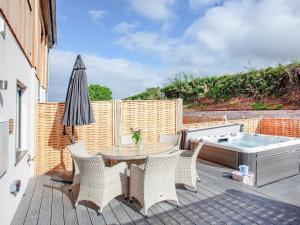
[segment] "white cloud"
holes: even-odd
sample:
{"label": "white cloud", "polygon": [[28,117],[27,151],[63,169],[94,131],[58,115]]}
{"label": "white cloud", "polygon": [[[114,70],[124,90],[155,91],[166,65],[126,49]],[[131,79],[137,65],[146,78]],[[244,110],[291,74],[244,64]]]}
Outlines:
{"label": "white cloud", "polygon": [[171,9],[173,4],[174,4],[175,0],[128,0],[130,4],[131,9],[141,15],[151,19],[154,20],[160,21],[164,21],[168,20],[174,15]]}
{"label": "white cloud", "polygon": [[[156,70],[147,66],[121,58],[107,58],[95,55],[82,53],[82,57],[87,69],[86,71],[89,84],[96,83],[109,87],[112,91],[115,98],[120,98],[132,95],[138,92],[142,91],[146,88],[160,85],[164,79],[161,75],[161,71]],[[50,54],[50,68],[49,91],[50,101],[64,101],[68,83],[76,57],[74,52],[53,49]]]}
{"label": "white cloud", "polygon": [[142,52],[156,57],[163,62],[168,71],[180,72],[184,71],[196,74],[211,74],[241,71],[247,64],[249,60],[257,67],[269,66],[274,65],[280,62],[287,63],[294,59],[300,59],[300,14],[298,13],[300,9],[300,1],[294,0],[287,1],[281,0],[274,1],[272,0],[250,1],[246,0],[228,0],[221,5],[210,8],[206,10],[205,14],[197,19],[189,26],[181,37],[171,38],[164,34],[157,32],[135,31],[125,34],[118,39],[116,43],[132,51]]}
{"label": "white cloud", "polygon": [[171,48],[175,48],[178,43],[177,39],[170,38],[160,33],[140,31],[136,31],[134,32],[130,32],[126,34],[114,42],[124,47],[129,50],[134,51],[141,51],[151,53],[159,56],[163,56],[168,53],[173,49]]}
{"label": "white cloud", "polygon": [[226,54],[229,58],[236,58],[256,60],[257,59],[267,62],[283,61],[299,57],[300,47],[299,43],[300,37],[300,14],[295,12],[300,10],[300,2],[295,0],[288,1],[280,0],[248,1],[226,1],[222,7],[216,7],[211,9],[206,12],[205,16],[198,19],[187,29],[186,35],[192,38],[195,42],[207,47],[216,53]]}
{"label": "white cloud", "polygon": [[101,21],[103,18],[104,17],[109,14],[107,13],[109,12],[102,10],[91,10],[87,11],[87,12],[90,17],[91,21],[97,23],[101,23]]}
{"label": "white cloud", "polygon": [[114,26],[112,30],[115,32],[123,34],[127,34],[133,31],[138,27],[138,23],[132,23],[122,22],[120,23],[115,26]]}

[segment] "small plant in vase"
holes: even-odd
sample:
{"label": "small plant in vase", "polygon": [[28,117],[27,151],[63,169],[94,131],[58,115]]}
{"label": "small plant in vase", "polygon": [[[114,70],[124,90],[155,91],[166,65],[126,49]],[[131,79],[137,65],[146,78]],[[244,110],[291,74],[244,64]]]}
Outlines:
{"label": "small plant in vase", "polygon": [[142,130],[140,129],[133,129],[132,127],[131,132],[132,130],[132,135],[131,137],[136,148],[139,149],[140,149],[140,148],[142,141]]}

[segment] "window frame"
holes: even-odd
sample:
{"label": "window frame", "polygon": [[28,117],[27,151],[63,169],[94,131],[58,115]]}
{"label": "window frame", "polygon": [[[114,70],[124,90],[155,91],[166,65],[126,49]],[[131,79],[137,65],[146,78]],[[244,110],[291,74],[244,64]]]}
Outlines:
{"label": "window frame", "polygon": [[22,82],[17,81],[16,88],[16,108],[15,127],[15,167],[19,163],[26,154],[29,151],[27,150],[22,149],[22,121],[24,113],[23,115],[22,110],[22,97],[26,89],[26,86],[21,83]]}

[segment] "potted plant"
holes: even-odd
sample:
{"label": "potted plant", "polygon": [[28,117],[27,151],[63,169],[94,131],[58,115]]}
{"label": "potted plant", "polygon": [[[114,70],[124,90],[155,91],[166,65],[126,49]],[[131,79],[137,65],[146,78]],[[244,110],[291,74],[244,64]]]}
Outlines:
{"label": "potted plant", "polygon": [[132,135],[131,137],[136,148],[139,149],[140,149],[140,148],[142,141],[142,130],[140,129],[133,129],[132,127],[131,132],[132,130]]}

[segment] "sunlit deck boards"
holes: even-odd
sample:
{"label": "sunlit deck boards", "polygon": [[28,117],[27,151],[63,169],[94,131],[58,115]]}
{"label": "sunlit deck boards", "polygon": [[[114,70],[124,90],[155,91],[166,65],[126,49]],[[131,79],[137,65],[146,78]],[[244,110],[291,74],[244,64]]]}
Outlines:
{"label": "sunlit deck boards", "polygon": [[181,208],[176,208],[172,203],[162,202],[152,207],[149,213],[149,217],[145,218],[138,212],[139,208],[139,204],[126,201],[121,197],[110,202],[109,206],[105,207],[101,216],[97,216],[92,204],[86,202],[73,209],[73,204],[76,193],[76,187],[73,193],[68,191],[68,186],[60,183],[51,181],[49,176],[41,176],[31,179],[24,196],[12,222],[13,225],[20,224],[40,224],[44,225],[51,224],[76,224],[80,225],[87,224],[91,225],[104,224],[232,224],[300,224],[300,176],[295,176],[261,188],[249,188],[222,176],[231,171],[228,169],[202,163],[198,163],[198,171],[202,180],[198,185],[198,193],[191,192],[183,189],[178,189],[178,197],[181,204]]}

